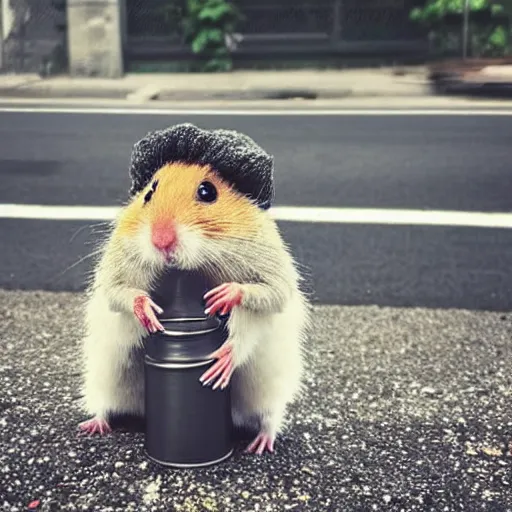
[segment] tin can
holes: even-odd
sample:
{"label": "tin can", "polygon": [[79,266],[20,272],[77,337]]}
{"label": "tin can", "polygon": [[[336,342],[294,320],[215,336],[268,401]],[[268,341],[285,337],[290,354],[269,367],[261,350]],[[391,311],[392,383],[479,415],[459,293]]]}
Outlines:
{"label": "tin can", "polygon": [[204,387],[198,378],[215,362],[207,356],[218,349],[227,339],[226,319],[218,317],[207,317],[204,313],[203,296],[212,286],[206,277],[196,273],[170,270],[161,280],[151,298],[165,311],[158,317],[166,331],[150,335],[145,342],[145,449],[149,458],[162,465],[180,468],[190,468],[207,466],[219,463],[229,458],[233,452],[233,429],[231,413],[231,392],[229,384],[224,390],[214,390],[210,387]]}

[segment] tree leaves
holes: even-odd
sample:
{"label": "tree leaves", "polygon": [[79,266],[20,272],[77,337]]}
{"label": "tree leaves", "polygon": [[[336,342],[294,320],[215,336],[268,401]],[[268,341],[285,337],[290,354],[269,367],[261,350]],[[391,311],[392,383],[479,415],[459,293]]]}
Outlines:
{"label": "tree leaves", "polygon": [[218,47],[223,45],[224,35],[221,29],[215,29],[205,28],[201,29],[194,39],[192,43],[192,51],[195,53],[200,53],[210,47]]}
{"label": "tree leaves", "polygon": [[[409,16],[415,21],[432,22],[441,20],[446,14],[459,13],[464,12],[465,0],[430,0],[425,6],[424,8],[413,8]],[[489,0],[469,0],[469,6],[471,11],[479,11],[489,9],[495,10],[496,8],[494,3]]]}
{"label": "tree leaves", "polygon": [[210,21],[214,23],[221,22],[224,17],[229,17],[233,14],[232,7],[224,2],[217,2],[217,4],[205,6],[199,13],[198,19],[205,21]]}
{"label": "tree leaves", "polygon": [[193,52],[206,58],[202,70],[207,72],[218,71],[228,71],[232,69],[232,61],[227,43],[234,31],[237,22],[241,20],[241,15],[234,5],[226,0],[187,0],[188,14],[185,26],[187,39],[190,43]]}
{"label": "tree leaves", "polygon": [[[457,37],[460,37],[460,29],[447,27],[445,23],[450,17],[457,16],[461,18],[464,11],[465,0],[429,0],[423,8],[418,7],[411,10],[409,15],[410,19],[426,26],[431,30],[431,35],[440,40],[442,48],[450,46],[448,39],[453,39],[453,35],[457,32]],[[508,45],[508,28],[496,22],[472,22],[470,17],[472,47],[476,54],[492,56],[503,55]],[[503,5],[491,0],[469,0],[470,13],[490,14],[489,20],[502,14],[505,10]]]}

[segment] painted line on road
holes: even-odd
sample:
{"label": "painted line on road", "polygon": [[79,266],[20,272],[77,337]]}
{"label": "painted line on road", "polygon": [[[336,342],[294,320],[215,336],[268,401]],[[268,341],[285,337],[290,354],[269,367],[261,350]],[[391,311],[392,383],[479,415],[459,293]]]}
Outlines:
{"label": "painted line on road", "polygon": [[[391,225],[455,226],[462,227],[495,228],[512,229],[512,213],[429,210],[364,208],[340,208],[318,207],[288,206],[275,206],[269,211],[274,220],[303,223],[364,224]],[[120,209],[114,206],[69,206],[14,204],[0,204],[0,219],[22,219],[45,220],[78,221],[111,221],[115,219]]]}
{"label": "painted line on road", "polygon": [[114,220],[120,208],[111,206],[74,206],[18,204],[0,204],[0,219],[26,219],[41,220],[88,221],[93,220],[104,221]]}
{"label": "painted line on road", "polygon": [[20,113],[69,114],[145,115],[161,116],[176,115],[199,116],[512,116],[512,108],[506,109],[441,109],[437,108],[423,109],[367,109],[363,108],[357,109],[234,109],[161,109],[135,108],[68,107],[0,107],[0,113]]}

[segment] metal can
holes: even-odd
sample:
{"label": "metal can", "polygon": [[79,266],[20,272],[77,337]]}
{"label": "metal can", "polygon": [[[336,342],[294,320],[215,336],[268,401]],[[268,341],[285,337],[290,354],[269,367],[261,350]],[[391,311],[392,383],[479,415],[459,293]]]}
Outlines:
{"label": "metal can", "polygon": [[205,276],[191,272],[169,271],[161,280],[152,297],[164,310],[159,319],[166,331],[149,335],[145,342],[145,449],[148,457],[159,464],[181,468],[189,468],[213,465],[229,458],[233,452],[233,429],[231,413],[231,396],[230,385],[223,390],[214,390],[210,387],[204,387],[198,379],[214,361],[207,356],[218,349],[227,339],[226,319],[204,316],[203,294],[212,287]]}

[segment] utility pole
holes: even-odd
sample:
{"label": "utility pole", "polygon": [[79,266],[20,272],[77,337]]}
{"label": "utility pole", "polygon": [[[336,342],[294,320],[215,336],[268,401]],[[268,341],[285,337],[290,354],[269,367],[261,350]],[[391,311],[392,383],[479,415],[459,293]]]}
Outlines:
{"label": "utility pole", "polygon": [[463,49],[462,47],[463,53],[463,59],[466,60],[467,56],[468,46],[469,24],[470,0],[464,0],[463,23]]}

